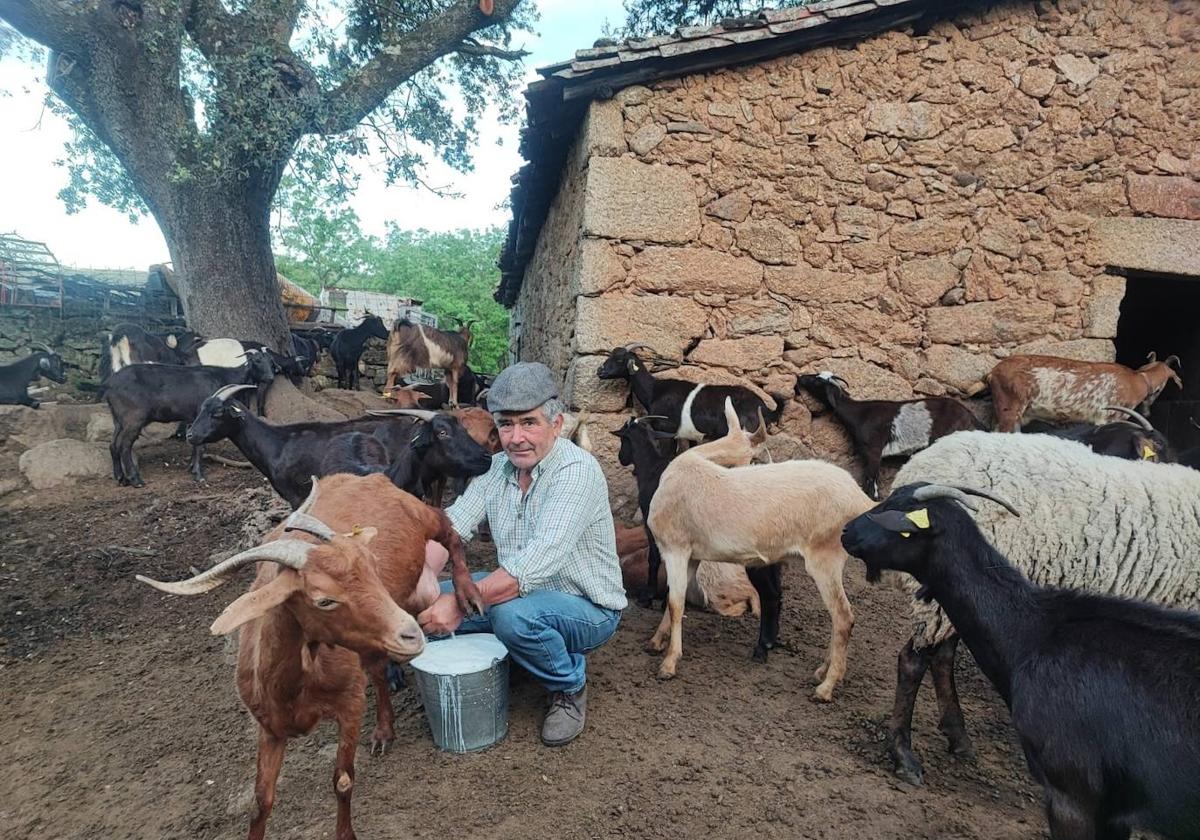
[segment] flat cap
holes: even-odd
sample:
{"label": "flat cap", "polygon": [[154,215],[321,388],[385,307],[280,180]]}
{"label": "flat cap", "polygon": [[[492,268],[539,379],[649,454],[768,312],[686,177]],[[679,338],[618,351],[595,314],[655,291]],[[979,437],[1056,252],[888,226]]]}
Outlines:
{"label": "flat cap", "polygon": [[488,409],[492,412],[521,412],[533,410],[549,400],[559,397],[559,387],[556,377],[547,366],[538,362],[519,362],[501,371],[495,378],[487,394]]}

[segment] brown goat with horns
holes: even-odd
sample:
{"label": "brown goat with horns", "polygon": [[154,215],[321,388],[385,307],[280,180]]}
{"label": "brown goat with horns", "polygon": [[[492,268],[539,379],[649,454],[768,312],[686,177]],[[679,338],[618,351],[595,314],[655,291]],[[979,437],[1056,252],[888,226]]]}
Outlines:
{"label": "brown goat with horns", "polygon": [[337,722],[339,734],[333,785],[338,802],[336,840],[353,840],[350,806],[354,777],[354,760],[365,704],[365,666],[377,691],[377,719],[371,748],[384,750],[394,736],[394,721],[386,675],[387,659],[404,663],[422,652],[426,640],[414,616],[438,597],[437,571],[426,563],[426,541],[437,541],[448,551],[460,608],[482,610],[482,600],[467,570],[463,545],[444,514],[395,487],[383,475],[355,476],[341,474],[314,481],[308,499],[259,546],[240,553],[187,581],[165,583],[138,576],[141,581],[172,594],[197,595],[221,585],[243,566],[262,561],[250,590],[230,604],[211,626],[213,634],[226,634],[241,626],[236,673],[238,693],[259,724],[255,814],[249,827],[249,840],[263,840],[288,739],[310,732],[323,718]]}

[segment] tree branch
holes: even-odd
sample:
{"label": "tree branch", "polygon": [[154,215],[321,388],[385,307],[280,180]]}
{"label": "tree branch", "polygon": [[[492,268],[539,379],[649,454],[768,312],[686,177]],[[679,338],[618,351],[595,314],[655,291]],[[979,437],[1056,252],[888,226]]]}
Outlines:
{"label": "tree branch", "polygon": [[96,10],[99,0],[87,0],[81,3],[70,0],[0,0],[0,18],[23,35],[53,50],[72,52],[80,50],[89,27],[89,19]]}
{"label": "tree branch", "polygon": [[185,28],[205,58],[212,62],[223,52],[228,55],[240,50],[238,26],[234,16],[227,12],[220,0],[190,0],[185,21]]}
{"label": "tree branch", "polygon": [[308,133],[330,134],[351,130],[388,97],[394,89],[440,57],[461,49],[465,38],[475,31],[504,21],[521,0],[495,0],[492,16],[482,13],[480,0],[458,0],[454,5],[384,47],[360,69],[335,88],[325,93],[307,128]]}
{"label": "tree branch", "polygon": [[472,38],[466,38],[454,51],[460,54],[479,57],[494,57],[511,61],[521,60],[530,54],[525,49],[508,50],[492,45],[482,44]]}

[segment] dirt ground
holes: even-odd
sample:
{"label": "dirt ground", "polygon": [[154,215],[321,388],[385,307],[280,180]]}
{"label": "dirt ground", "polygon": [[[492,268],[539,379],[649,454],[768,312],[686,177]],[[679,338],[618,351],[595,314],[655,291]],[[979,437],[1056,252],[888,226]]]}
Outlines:
{"label": "dirt ground", "polygon": [[[1039,799],[998,698],[967,657],[960,657],[960,691],[978,756],[971,764],[950,757],[938,732],[932,690],[924,689],[915,720],[916,746],[926,766],[926,784],[916,789],[892,778],[883,743],[897,651],[907,635],[904,600],[897,593],[867,586],[859,563],[847,567],[847,590],[857,616],[848,675],[830,706],[809,702],[810,675],[828,638],[828,620],[811,583],[799,568],[785,571],[784,649],[775,651],[765,666],[750,661],[757,621],[688,612],[679,678],[664,684],[654,679],[658,659],[641,651],[659,616],[631,604],[614,639],[590,657],[588,731],[568,748],[548,749],[537,740],[544,694],[514,668],[508,737],[491,750],[468,756],[436,751],[411,684],[395,698],[398,739],[385,758],[373,758],[361,747],[353,802],[359,838],[701,837],[890,838],[1045,838]],[[135,572],[172,580],[248,544],[284,510],[258,473],[209,465],[210,481],[198,486],[185,475],[182,445],[171,441],[140,452],[146,488],[133,491],[99,479],[60,490],[12,494],[0,501],[0,785],[0,834],[6,838],[226,838],[244,835],[251,807],[256,725],[233,690],[233,646],[206,630],[213,617],[250,583],[251,572],[224,588],[192,599],[163,595],[134,581]],[[333,837],[333,728],[327,724],[290,745],[268,836],[275,838]],[[485,567],[491,546],[475,544],[472,559]]]}

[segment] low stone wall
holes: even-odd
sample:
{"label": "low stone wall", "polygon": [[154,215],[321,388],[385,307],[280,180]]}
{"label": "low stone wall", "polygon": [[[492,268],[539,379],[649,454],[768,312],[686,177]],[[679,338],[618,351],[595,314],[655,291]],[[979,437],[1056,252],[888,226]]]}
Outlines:
{"label": "low stone wall", "polygon": [[[960,394],[1007,354],[1033,352],[1110,361],[1126,280],[1106,274],[1105,248],[1091,242],[1093,226],[1109,217],[1148,216],[1200,219],[1200,95],[1194,76],[1200,13],[1194,4],[1125,1],[1102,4],[1007,2],[936,24],[925,34],[895,30],[846,45],[619,90],[611,101],[595,102],[575,150],[587,152],[571,361],[561,370],[573,406],[590,411],[617,505],[629,505],[633,481],[612,459],[615,440],[604,432],[624,422],[626,390],[594,379],[604,351],[624,342],[646,342],[660,357],[704,369],[710,381],[739,378],[786,397],[798,373],[832,369],[847,379],[855,397],[901,399],[919,395]],[[789,404],[778,449],[852,463],[845,433],[807,399]],[[521,296],[558,295],[560,286],[530,265]],[[1151,243],[1130,243],[1134,251],[1152,251]]]}

